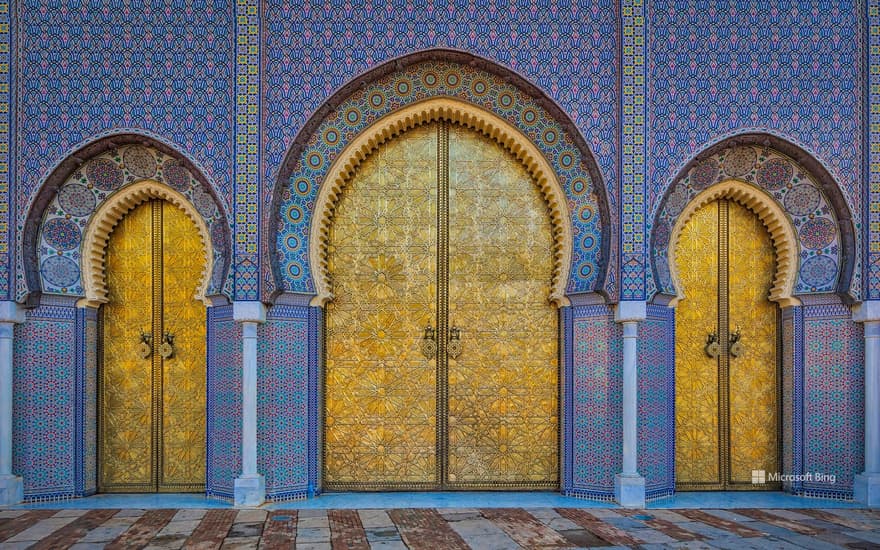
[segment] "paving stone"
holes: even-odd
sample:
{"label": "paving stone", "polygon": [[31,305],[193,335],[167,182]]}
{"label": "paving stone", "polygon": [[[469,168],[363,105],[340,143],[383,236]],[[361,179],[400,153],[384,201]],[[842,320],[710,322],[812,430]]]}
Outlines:
{"label": "paving stone", "polygon": [[306,518],[322,517],[325,518],[327,517],[327,510],[321,509],[305,509],[298,511],[298,516],[300,521]]}
{"label": "paving stone", "polygon": [[298,528],[296,539],[297,543],[304,542],[325,542],[329,543],[331,539],[330,530],[329,528]]}
{"label": "paving stone", "polygon": [[59,517],[57,518],[66,517],[79,517],[89,512],[89,509],[64,509],[59,511],[52,517]]}
{"label": "paving stone", "polygon": [[397,528],[392,526],[392,527],[377,528],[365,529],[365,534],[367,542],[396,541],[402,540]]}
{"label": "paving stone", "polygon": [[332,550],[331,542],[319,543],[306,543],[296,542],[296,550]]}
{"label": "paving stone", "polygon": [[29,510],[0,510],[0,519],[16,518],[23,515],[27,514]]}
{"label": "paving stone", "polygon": [[627,533],[647,543],[668,543],[681,542],[676,539],[656,530],[647,528],[640,529],[636,529],[628,530]]}
{"label": "paving stone", "polygon": [[106,545],[101,542],[78,542],[69,547],[69,550],[103,550]]}
{"label": "paving stone", "polygon": [[33,546],[34,542],[32,541],[26,541],[22,542],[10,542],[0,543],[0,550],[24,550]]}
{"label": "paving stone", "polygon": [[880,533],[872,531],[859,531],[849,530],[847,531],[843,531],[843,534],[850,536],[854,538],[874,543],[876,544],[880,544]]}
{"label": "paving stone", "polygon": [[465,540],[472,548],[482,550],[520,550],[522,547],[514,542],[512,539],[503,533],[498,534],[483,534],[470,537],[465,537]]}
{"label": "paving stone", "polygon": [[127,518],[116,518],[112,518],[99,527],[91,531],[81,538],[79,542],[86,543],[102,543],[110,542],[129,529],[138,519],[133,517]]}
{"label": "paving stone", "polygon": [[176,521],[170,521],[158,534],[158,536],[169,536],[184,535],[187,537],[192,534],[201,522],[201,518],[196,520]]}
{"label": "paving stone", "polygon": [[175,515],[172,520],[172,522],[189,521],[199,520],[203,519],[208,510],[202,509],[180,509]]}
{"label": "paving stone", "polygon": [[330,526],[328,518],[326,515],[315,517],[304,517],[300,515],[298,521],[298,528],[329,528]]}
{"label": "paving stone", "polygon": [[263,522],[266,520],[267,514],[266,510],[254,509],[246,509],[242,510],[239,510],[234,522],[237,523],[246,523]]}
{"label": "paving stone", "polygon": [[399,540],[397,541],[382,541],[370,542],[369,546],[371,550],[408,550],[408,546]]}
{"label": "paving stone", "polygon": [[[702,512],[728,521],[742,523],[746,523],[756,521],[754,518],[747,517],[728,510],[722,510],[713,509],[702,511]],[[688,521],[692,521],[688,518],[684,518]]]}
{"label": "paving stone", "polygon": [[54,517],[52,518],[44,519],[24,530],[12,537],[8,538],[6,542],[38,541],[47,537],[57,530],[76,520],[78,517]]}
{"label": "paving stone", "polygon": [[260,521],[261,522],[243,523],[233,523],[228,533],[228,537],[232,538],[243,537],[258,537],[262,534],[264,522]]}
{"label": "paving stone", "polygon": [[221,548],[223,550],[238,550],[253,549],[258,547],[260,539],[260,537],[231,537],[225,539]]}
{"label": "paving stone", "polygon": [[649,514],[655,518],[675,523],[691,521],[687,518],[676,512],[671,510],[650,510]]}
{"label": "paving stone", "polygon": [[359,510],[358,514],[360,518],[362,526],[366,529],[373,528],[394,527],[394,524],[386,511],[382,510]]}

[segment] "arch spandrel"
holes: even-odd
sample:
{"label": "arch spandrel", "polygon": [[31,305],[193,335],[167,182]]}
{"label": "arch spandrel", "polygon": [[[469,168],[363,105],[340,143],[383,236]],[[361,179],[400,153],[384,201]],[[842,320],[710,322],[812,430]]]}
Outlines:
{"label": "arch spandrel", "polygon": [[[319,264],[311,240],[315,213],[319,211],[319,192],[340,174],[348,173],[354,166],[341,166],[358,157],[349,154],[352,143],[366,133],[372,137],[359,141],[358,148],[373,148],[378,145],[367,141],[388,138],[367,131],[385,117],[396,118],[399,128],[411,127],[420,121],[445,119],[457,121],[475,128],[494,138],[521,159],[542,157],[549,167],[547,179],[556,178],[561,192],[560,204],[567,205],[571,239],[568,279],[561,281],[559,294],[606,291],[605,284],[614,245],[605,191],[596,163],[583,140],[551,115],[547,107],[552,101],[531,95],[495,73],[476,67],[480,64],[461,64],[448,61],[414,61],[398,60],[393,68],[385,67],[376,79],[353,89],[346,86],[344,96],[331,98],[315,115],[320,119],[305,125],[309,132],[294,147],[294,159],[289,155],[275,191],[272,211],[277,213],[267,240],[273,271],[267,282],[268,293],[289,292],[320,295]],[[506,125],[523,138],[512,140],[492,134]],[[490,114],[497,121],[490,126],[481,119]]]}
{"label": "arch spandrel", "polygon": [[83,150],[92,156],[78,157],[76,164],[62,163],[50,177],[54,189],[43,189],[32,206],[27,226],[35,229],[24,236],[23,257],[27,272],[27,291],[35,295],[39,293],[84,297],[89,306],[101,303],[106,290],[102,285],[102,256],[98,253],[106,243],[106,237],[121,215],[148,198],[162,198],[183,209],[199,228],[207,253],[209,271],[203,274],[197,295],[201,297],[223,293],[230,261],[230,229],[225,210],[208,184],[190,163],[166,147],[159,147],[140,136],[115,136],[102,142],[93,143]]}
{"label": "arch spandrel", "polygon": [[[654,283],[659,294],[678,296],[679,289],[675,275],[674,248],[677,231],[681,229],[681,218],[688,218],[698,206],[716,198],[731,198],[756,212],[771,232],[780,262],[773,290],[773,299],[782,303],[809,294],[836,293],[843,296],[851,291],[853,265],[856,257],[850,224],[851,216],[841,193],[829,195],[837,186],[826,172],[816,173],[816,163],[803,163],[769,146],[765,135],[737,136],[737,141],[716,146],[690,163],[668,189],[657,211],[652,228],[651,243]],[[789,228],[783,233],[772,224],[778,224]],[[765,219],[762,212],[773,214]]]}

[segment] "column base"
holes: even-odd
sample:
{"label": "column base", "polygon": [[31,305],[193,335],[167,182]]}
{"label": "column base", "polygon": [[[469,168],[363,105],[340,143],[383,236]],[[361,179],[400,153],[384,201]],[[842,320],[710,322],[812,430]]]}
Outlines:
{"label": "column base", "polygon": [[880,507],[880,474],[876,473],[867,474],[867,473],[855,475],[854,482],[854,500],[869,507]]}
{"label": "column base", "polygon": [[237,507],[256,507],[262,505],[265,501],[266,490],[265,489],[265,477],[256,473],[255,475],[243,475],[235,479],[234,484],[234,505]]}
{"label": "column base", "polygon": [[646,504],[646,487],[645,478],[639,475],[633,475],[617,474],[615,477],[615,501],[621,506],[627,508],[644,508]]}
{"label": "column base", "polygon": [[7,475],[0,475],[0,506],[17,504],[23,501],[23,480],[21,476]]}

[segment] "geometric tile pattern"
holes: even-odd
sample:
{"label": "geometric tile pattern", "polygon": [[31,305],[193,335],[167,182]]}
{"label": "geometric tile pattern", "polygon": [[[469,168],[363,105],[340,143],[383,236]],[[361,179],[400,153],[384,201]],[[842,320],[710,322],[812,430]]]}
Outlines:
{"label": "geometric tile pattern", "polygon": [[71,497],[77,494],[76,473],[81,439],[77,440],[77,360],[75,349],[77,340],[75,316],[76,308],[69,306],[44,305],[28,311],[26,322],[15,327],[13,389],[13,472],[23,474],[25,497],[30,500]]}
{"label": "geometric tile pattern", "polygon": [[258,327],[258,471],[265,476],[267,497],[272,500],[308,497],[309,479],[309,405],[308,306],[276,305],[269,310],[266,322]]}
{"label": "geometric tile pattern", "polygon": [[[614,99],[619,77],[616,9],[609,0],[589,0],[542,9],[521,9],[500,0],[480,0],[474,7],[433,8],[412,0],[403,0],[392,7],[367,4],[353,10],[344,5],[310,0],[294,5],[276,0],[265,2],[266,43],[265,48],[264,198],[262,208],[271,209],[277,176],[286,153],[309,117],[323,118],[331,113],[317,112],[322,103],[345,84],[376,65],[413,52],[435,48],[458,49],[476,54],[515,72],[542,90],[568,114],[595,156],[607,190],[612,226],[617,218],[618,110]],[[616,243],[609,243],[611,262],[616,262]],[[610,270],[605,282],[613,286],[617,270]],[[274,215],[263,218],[274,223]],[[267,270],[263,278],[272,278]]]}
{"label": "geometric tile pattern", "polygon": [[234,18],[233,4],[177,0],[163,8],[134,0],[88,3],[23,0],[15,4],[17,28],[27,31],[17,33],[14,51],[17,55],[16,95],[18,103],[16,127],[17,205],[16,227],[20,229],[38,186],[54,167],[83,145],[104,133],[125,131],[157,136],[205,168],[207,180],[214,182],[226,212],[232,206],[233,114],[233,50]]}
{"label": "geometric tile pattern", "polygon": [[808,480],[803,483],[802,491],[813,496],[851,496],[853,477],[864,470],[864,325],[852,321],[849,307],[842,305],[803,306],[803,393],[803,426],[804,456],[803,473],[823,473],[835,476],[835,482]]}
{"label": "geometric tile pattern", "polygon": [[604,260],[601,256],[602,234],[601,190],[596,190],[587,170],[587,162],[567,132],[536,100],[495,75],[469,66],[443,62],[425,62],[407,67],[359,89],[328,115],[310,138],[291,175],[289,183],[284,184],[279,205],[280,219],[275,245],[282,290],[307,293],[314,292],[308,257],[309,228],[319,183],[324,180],[333,161],[360,132],[385,114],[428,97],[449,96],[461,98],[491,111],[520,129],[548,160],[568,198],[574,243],[570,278],[567,285],[568,292],[583,292],[595,290]]}
{"label": "geometric tile pattern", "polygon": [[861,235],[863,134],[861,89],[864,70],[863,2],[787,2],[768,10],[761,0],[743,0],[725,3],[709,2],[699,9],[682,7],[680,2],[660,0],[649,3],[648,72],[648,186],[646,200],[656,209],[678,173],[710,145],[740,133],[767,132],[798,145],[826,167],[843,192],[856,225],[856,234]]}
{"label": "geometric tile pattern", "polygon": [[868,169],[865,178],[866,219],[867,255],[865,263],[865,300],[880,300],[880,0],[867,0],[868,45],[867,90],[869,107],[863,123],[867,125],[869,142],[867,150],[868,160],[867,165]]}
{"label": "geometric tile pattern", "polygon": [[260,210],[259,206],[260,150],[260,125],[261,121],[260,102],[262,75],[261,45],[262,41],[261,22],[261,2],[254,0],[235,0],[235,16],[235,97],[235,237],[234,250],[236,262],[234,295],[236,300],[257,300],[259,296],[259,226]]}
{"label": "geometric tile pattern", "polygon": [[668,259],[671,232],[681,212],[697,194],[719,182],[734,179],[753,185],[769,194],[786,214],[798,240],[799,256],[798,275],[794,290],[794,294],[803,294],[835,291],[842,268],[841,260],[844,256],[841,246],[840,230],[831,203],[812,175],[791,159],[773,150],[754,146],[731,147],[701,161],[669,188],[658,211],[653,229],[652,255],[657,275],[656,284],[658,292],[675,294]]}
{"label": "geometric tile pattern", "polygon": [[620,5],[621,15],[622,49],[621,64],[622,84],[620,92],[621,110],[621,171],[620,200],[621,208],[620,221],[621,227],[620,300],[645,300],[645,195],[645,65],[646,61],[645,40],[645,2],[641,0],[624,0]]}
{"label": "geometric tile pattern", "polygon": [[183,165],[181,160],[149,147],[134,145],[109,150],[88,160],[79,170],[75,170],[59,189],[43,213],[38,246],[41,286],[42,292],[76,296],[85,294],[80,273],[88,267],[82,265],[82,250],[84,234],[96,212],[119,191],[136,182],[147,180],[159,182],[181,193],[202,217],[210,236],[213,253],[213,268],[206,295],[220,293],[223,285],[225,269],[228,263],[229,229],[222,205],[210,190]]}
{"label": "geometric tile pattern", "polygon": [[620,473],[622,464],[622,346],[622,325],[615,322],[612,309],[608,306],[571,306],[571,341],[566,343],[570,356],[565,366],[566,394],[566,461],[562,492],[567,495],[606,500],[613,499],[615,474]]}
{"label": "geometric tile pattern", "polygon": [[10,199],[15,196],[14,189],[15,174],[13,156],[10,146],[13,142],[15,105],[12,90],[13,74],[15,66],[12,45],[13,41],[10,6],[10,0],[1,0],[0,5],[0,297],[6,297],[13,294],[11,284],[11,270],[16,238],[13,230],[14,224],[9,221],[15,214]]}
{"label": "geometric tile pattern", "polygon": [[647,305],[647,319],[638,324],[638,471],[646,480],[646,498],[653,498],[671,494],[674,489],[675,400],[674,355],[675,348],[674,309],[663,306]]}
{"label": "geometric tile pattern", "polygon": [[206,494],[232,498],[234,480],[241,474],[242,370],[242,351],[241,326],[232,319],[232,304],[208,308],[207,333],[207,456]]}

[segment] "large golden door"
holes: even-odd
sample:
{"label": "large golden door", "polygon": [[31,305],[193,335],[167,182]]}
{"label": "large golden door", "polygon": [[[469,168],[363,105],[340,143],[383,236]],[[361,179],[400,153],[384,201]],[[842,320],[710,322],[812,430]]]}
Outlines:
{"label": "large golden door", "polygon": [[327,489],[480,488],[553,488],[558,486],[558,386],[556,310],[548,302],[552,263],[552,236],[549,215],[540,192],[523,166],[494,141],[458,125],[438,123],[415,128],[392,140],[365,161],[339,201],[331,231],[328,258],[335,299],[327,305],[326,327],[324,483]]}
{"label": "large golden door", "polygon": [[141,204],[125,216],[111,233],[106,254],[108,301],[102,308],[102,355],[99,385],[99,492],[202,491],[205,483],[205,409],[206,404],[205,333],[205,307],[194,298],[206,261],[205,250],[194,224],[181,209],[160,200],[152,200]]}
{"label": "large golden door", "polygon": [[733,201],[719,200],[700,208],[684,227],[676,249],[677,267],[685,297],[678,304],[676,314],[676,480],[678,490],[737,489],[774,489],[776,484],[753,485],[752,471],[779,472],[779,438],[777,332],[777,307],[768,298],[775,270],[775,253],[769,234],[755,214]]}

